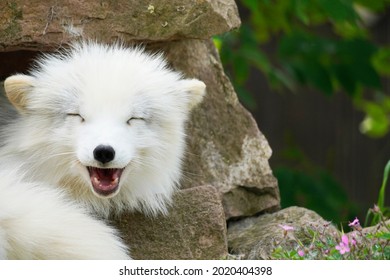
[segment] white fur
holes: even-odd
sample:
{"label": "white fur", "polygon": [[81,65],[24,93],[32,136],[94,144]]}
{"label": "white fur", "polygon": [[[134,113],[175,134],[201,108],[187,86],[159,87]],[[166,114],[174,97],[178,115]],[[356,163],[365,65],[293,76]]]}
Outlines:
{"label": "white fur", "polygon": [[[29,258],[93,258],[93,252],[81,254],[82,247],[74,246],[77,242],[71,244],[77,252],[73,256],[60,244],[67,240],[66,228],[80,244],[97,244],[108,235],[107,246],[117,247],[117,254],[108,250],[106,256],[96,252],[95,258],[123,257],[123,251],[120,245],[113,245],[117,240],[112,230],[82,212],[82,206],[102,217],[119,213],[124,210],[139,210],[148,214],[165,213],[173,193],[177,187],[181,174],[181,164],[185,147],[185,123],[192,107],[202,100],[205,87],[203,83],[194,79],[184,79],[180,74],[169,69],[161,55],[149,55],[139,48],[126,48],[120,45],[109,46],[90,42],[84,42],[73,46],[70,50],[60,54],[46,56],[39,60],[35,69],[28,75],[15,75],[5,80],[5,91],[10,101],[19,112],[19,116],[3,129],[2,136],[5,142],[0,150],[1,168],[7,170],[20,170],[9,175],[6,170],[1,176],[5,178],[0,185],[0,257]],[[124,168],[117,192],[104,198],[94,192],[86,166],[110,168]],[[115,159],[104,165],[94,158],[93,151],[99,145],[110,145],[115,151]],[[42,241],[55,235],[59,244],[58,252],[40,252]],[[28,246],[28,230],[18,244],[11,236],[29,228],[35,228],[30,240],[39,240],[23,253],[23,246]],[[9,207],[12,218],[20,220],[9,225],[7,217],[3,218],[1,211],[7,213]],[[92,233],[95,226],[98,234],[81,235],[88,224]],[[58,190],[80,205],[76,206],[66,201]],[[28,219],[28,213],[41,219]],[[46,228],[50,219],[52,227]]]}
{"label": "white fur", "polygon": [[18,175],[13,172],[7,174],[0,172],[2,182],[0,186],[0,258],[15,259],[128,259],[127,249],[116,235],[115,231],[102,222],[92,218],[82,207],[69,201],[60,191],[47,187],[42,184],[22,182],[16,179]]}

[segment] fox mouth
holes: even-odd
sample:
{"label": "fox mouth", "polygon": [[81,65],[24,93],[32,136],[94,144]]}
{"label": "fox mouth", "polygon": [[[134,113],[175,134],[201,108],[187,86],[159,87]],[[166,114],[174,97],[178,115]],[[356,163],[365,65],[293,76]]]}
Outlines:
{"label": "fox mouth", "polygon": [[93,189],[97,194],[102,196],[107,197],[115,193],[119,188],[119,184],[122,173],[124,169],[114,168],[107,168],[87,167],[92,185]]}

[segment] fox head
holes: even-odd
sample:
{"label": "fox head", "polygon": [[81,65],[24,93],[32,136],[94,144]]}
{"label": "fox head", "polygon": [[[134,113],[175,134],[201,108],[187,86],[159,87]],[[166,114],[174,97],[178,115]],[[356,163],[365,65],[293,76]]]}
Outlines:
{"label": "fox head", "polygon": [[106,45],[88,42],[83,42],[75,45],[64,53],[45,56],[38,60],[34,69],[28,75],[18,74],[7,78],[4,83],[5,91],[9,100],[19,113],[19,117],[8,126],[7,131],[9,135],[2,153],[8,151],[8,157],[19,157],[14,162],[23,161],[22,172],[26,174],[26,180],[41,180],[65,189],[76,199],[104,214],[109,213],[111,208],[120,209],[137,209],[152,213],[165,211],[165,205],[170,199],[181,177],[181,164],[185,148],[185,124],[191,111],[202,99],[205,92],[205,83],[195,79],[186,79],[179,73],[170,69],[161,54],[149,54],[140,48],[128,48],[118,45]]}

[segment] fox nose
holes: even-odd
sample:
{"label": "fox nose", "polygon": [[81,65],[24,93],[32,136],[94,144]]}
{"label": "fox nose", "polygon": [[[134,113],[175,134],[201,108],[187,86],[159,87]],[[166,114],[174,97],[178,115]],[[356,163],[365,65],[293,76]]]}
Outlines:
{"label": "fox nose", "polygon": [[111,146],[105,145],[99,145],[94,149],[93,154],[95,159],[103,164],[104,164],[113,160],[115,156],[115,151]]}

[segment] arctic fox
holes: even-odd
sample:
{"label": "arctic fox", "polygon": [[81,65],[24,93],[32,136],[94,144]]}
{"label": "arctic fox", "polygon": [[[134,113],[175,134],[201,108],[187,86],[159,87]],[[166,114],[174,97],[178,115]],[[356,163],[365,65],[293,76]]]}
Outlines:
{"label": "arctic fox", "polygon": [[108,45],[91,42],[81,42],[73,45],[69,50],[41,57],[29,75],[17,74],[6,79],[4,85],[7,97],[19,115],[2,129],[2,145],[0,149],[0,175],[2,179],[0,185],[0,258],[37,259],[115,259],[128,258],[127,251],[114,230],[95,217],[107,217],[125,210],[138,210],[147,214],[166,213],[168,205],[181,177],[181,167],[185,146],[185,124],[191,109],[201,101],[205,92],[205,83],[195,79],[186,79],[179,73],[171,70],[161,54],[149,54],[139,47],[129,48],[119,44]]}

